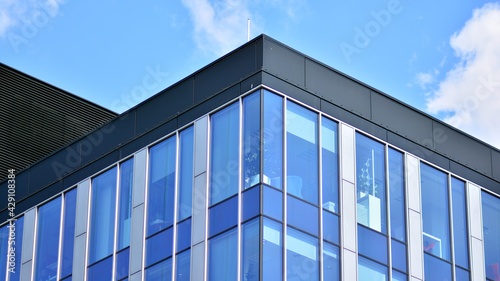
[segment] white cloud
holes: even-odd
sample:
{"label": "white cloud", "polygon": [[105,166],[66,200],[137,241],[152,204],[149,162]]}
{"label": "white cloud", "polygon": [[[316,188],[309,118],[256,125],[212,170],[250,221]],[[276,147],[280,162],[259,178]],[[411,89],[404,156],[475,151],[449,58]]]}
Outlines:
{"label": "white cloud", "polygon": [[218,1],[200,0],[182,0],[183,4],[187,7],[191,14],[195,29],[194,35],[197,46],[202,50],[219,56],[246,42],[247,36],[247,19],[252,17],[248,7],[248,3],[244,0],[222,0]]}
{"label": "white cloud", "polygon": [[41,13],[48,15],[51,17],[55,17],[59,11],[59,6],[69,0],[0,0],[0,38],[4,38],[14,27],[33,21],[35,17]]}
{"label": "white cloud", "polygon": [[416,82],[422,89],[427,89],[427,86],[430,84],[434,82],[434,76],[430,73],[417,73],[416,78],[415,76]]}
{"label": "white cloud", "polygon": [[450,43],[460,61],[446,75],[427,101],[427,110],[434,114],[445,114],[444,121],[465,131],[495,146],[500,148],[500,131],[498,127],[500,108],[500,3],[490,3],[474,11],[472,18],[467,21],[462,29],[451,37]]}

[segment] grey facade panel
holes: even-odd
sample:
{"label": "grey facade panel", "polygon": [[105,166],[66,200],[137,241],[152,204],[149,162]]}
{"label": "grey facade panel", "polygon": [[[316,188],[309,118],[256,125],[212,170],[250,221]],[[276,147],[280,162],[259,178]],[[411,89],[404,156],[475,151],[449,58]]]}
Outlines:
{"label": "grey facade panel", "polygon": [[249,44],[239,49],[222,59],[217,61],[201,71],[195,74],[194,78],[195,80],[194,99],[196,104],[203,101],[223,90],[230,87],[253,74],[258,70],[257,68],[258,62],[256,62],[256,46],[255,43]]}
{"label": "grey facade panel", "polygon": [[271,40],[266,40],[263,45],[264,57],[264,64],[263,69],[275,76],[301,88],[305,88],[305,57],[297,52],[282,44]]}
{"label": "grey facade panel", "polygon": [[500,151],[497,151],[492,149],[491,151],[492,157],[492,177],[498,181],[500,180]]}
{"label": "grey facade panel", "polygon": [[[417,143],[432,149],[433,147],[433,133],[432,120],[416,111],[410,109],[404,105],[393,100],[381,94],[371,90],[371,100],[372,120],[373,122]],[[413,128],[410,130],[407,128]]]}
{"label": "grey facade panel", "polygon": [[461,164],[478,171],[488,176],[492,176],[491,148],[477,141],[458,131],[440,123],[434,121],[435,146],[437,151]]}
{"label": "grey facade panel", "polygon": [[450,166],[449,171],[460,176],[465,178],[470,181],[480,186],[498,194],[500,194],[500,182],[494,180],[489,178],[458,163],[454,161],[450,161]]}
{"label": "grey facade panel", "polygon": [[365,86],[334,71],[324,66],[317,62],[307,59],[306,62],[306,87],[308,91],[311,91],[321,98],[336,104],[365,118],[369,118],[371,116],[370,105],[370,89]]}
{"label": "grey facade panel", "polygon": [[298,100],[301,102],[318,110],[320,109],[321,101],[318,97],[306,91],[291,84],[268,73],[264,72],[262,76],[262,82],[263,84],[272,88],[278,90],[286,95]]}
{"label": "grey facade panel", "polygon": [[195,82],[194,78],[190,77],[167,91],[162,92],[150,99],[144,104],[137,108],[137,113],[136,120],[137,130],[136,134],[140,134],[152,129],[160,124],[186,110],[194,105],[194,100],[193,91]]}

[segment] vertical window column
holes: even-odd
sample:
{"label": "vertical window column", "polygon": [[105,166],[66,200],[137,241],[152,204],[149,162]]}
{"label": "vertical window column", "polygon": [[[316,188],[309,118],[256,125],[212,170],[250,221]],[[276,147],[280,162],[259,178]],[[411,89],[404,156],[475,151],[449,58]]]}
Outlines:
{"label": "vertical window column", "polygon": [[[482,203],[483,224],[484,240],[484,249],[486,280],[496,281],[500,279],[500,219],[499,221],[500,213],[500,198],[483,191],[481,195]],[[477,245],[473,244],[473,247],[478,247]]]}
{"label": "vertical window column", "polygon": [[419,160],[415,157],[410,155],[406,155],[406,161],[405,165],[406,169],[408,208],[408,247],[409,251],[408,255],[409,259],[409,279],[419,280],[423,280],[423,256],[422,231],[422,227],[420,187],[420,165]]}
{"label": "vertical window column", "polygon": [[468,183],[466,188],[467,192],[467,206],[469,222],[469,226],[470,256],[470,264],[471,280],[474,281],[485,280],[485,262],[484,257],[485,249],[483,233],[483,220],[481,215],[482,211],[481,198],[481,188],[473,183]]}
{"label": "vertical window column", "polygon": [[355,171],[355,133],[353,128],[346,125],[342,124],[340,128],[341,156],[341,183],[340,196],[341,200],[340,204],[341,222],[341,245],[342,257],[341,261],[342,273],[342,280],[357,280],[357,259],[356,254],[357,244],[356,240],[357,236],[356,209]]}
{"label": "vertical window column", "polygon": [[72,280],[85,280],[86,272],[86,259],[87,237],[88,211],[90,183],[90,179],[88,179],[78,184],[77,191],[77,203],[75,223],[75,237],[74,252],[79,254],[74,255],[73,260],[73,269]]}
{"label": "vertical window column", "polygon": [[32,264],[33,250],[35,238],[34,235],[36,216],[36,209],[34,208],[25,213],[24,218],[24,228],[22,237],[23,241],[23,247],[21,251],[21,268],[17,269],[21,272],[20,276],[20,280],[31,280],[32,274]]}

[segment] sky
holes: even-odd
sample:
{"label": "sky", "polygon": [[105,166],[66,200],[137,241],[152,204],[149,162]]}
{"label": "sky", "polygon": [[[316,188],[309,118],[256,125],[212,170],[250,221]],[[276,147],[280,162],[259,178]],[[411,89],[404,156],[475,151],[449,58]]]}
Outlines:
{"label": "sky", "polygon": [[247,18],[251,21],[250,38],[264,33],[328,65],[412,106],[444,121],[500,149],[500,131],[498,127],[500,108],[500,1],[464,0],[421,1],[407,0],[353,0],[349,1],[329,0],[322,1],[292,0],[158,0],[142,1],[90,0],[86,1],[66,0],[0,0],[0,62],[116,112],[121,113],[241,45],[247,41]]}

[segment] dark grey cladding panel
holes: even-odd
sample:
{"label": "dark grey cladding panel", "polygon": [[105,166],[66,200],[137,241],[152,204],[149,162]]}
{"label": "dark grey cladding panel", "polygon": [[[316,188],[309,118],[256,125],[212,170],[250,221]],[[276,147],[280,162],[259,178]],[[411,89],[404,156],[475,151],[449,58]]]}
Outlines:
{"label": "dark grey cladding panel", "polygon": [[494,178],[498,181],[500,181],[500,151],[499,151],[492,149],[492,166],[493,178]]}
{"label": "dark grey cladding panel", "polygon": [[264,72],[262,75],[262,82],[263,84],[283,93],[284,94],[308,105],[316,109],[320,110],[320,98],[306,91],[291,84],[272,75],[268,73]]}
{"label": "dark grey cladding panel", "polygon": [[436,151],[457,162],[479,172],[492,177],[492,169],[491,148],[469,137],[463,133],[449,127],[439,122],[434,121],[434,132],[436,132],[434,140]]}
{"label": "dark grey cladding panel", "polygon": [[161,123],[174,116],[186,110],[194,105],[194,97],[193,93],[194,85],[194,78],[190,77],[173,87],[163,91],[153,97],[137,108],[137,130],[136,134],[139,135],[146,131],[150,130]]}
{"label": "dark grey cladding panel", "polygon": [[302,55],[284,45],[278,43],[274,41],[266,40],[264,42],[264,64],[263,69],[271,74],[299,87],[304,88],[305,86],[305,56]]}
{"label": "dark grey cladding panel", "polygon": [[433,133],[432,120],[428,117],[414,110],[379,93],[373,91],[371,92],[372,108],[372,120],[373,122],[390,130],[395,133],[411,140],[426,147],[433,149]]}
{"label": "dark grey cladding panel", "polygon": [[415,143],[403,137],[393,133],[389,131],[387,135],[387,139],[388,143],[394,145],[394,146],[419,157],[444,169],[449,170],[450,168],[450,160],[447,158],[433,151]]}
{"label": "dark grey cladding panel", "polygon": [[460,164],[450,160],[450,167],[449,171],[466,179],[480,186],[498,194],[500,194],[500,182],[496,181],[489,178]]}
{"label": "dark grey cladding panel", "polygon": [[314,61],[307,59],[306,62],[306,89],[312,92],[321,98],[348,110],[358,114],[365,118],[369,118],[371,116],[370,107],[370,89],[360,84],[355,81],[340,74]]}
{"label": "dark grey cladding panel", "polygon": [[205,68],[201,71],[195,74],[194,100],[196,104],[203,101],[217,93],[237,83],[251,75],[260,68],[260,63],[257,61],[256,42],[245,46],[226,56]]}
{"label": "dark grey cladding panel", "polygon": [[321,111],[350,125],[356,127],[356,128],[376,137],[382,140],[387,141],[387,130],[373,123],[354,114],[327,101],[321,100]]}

